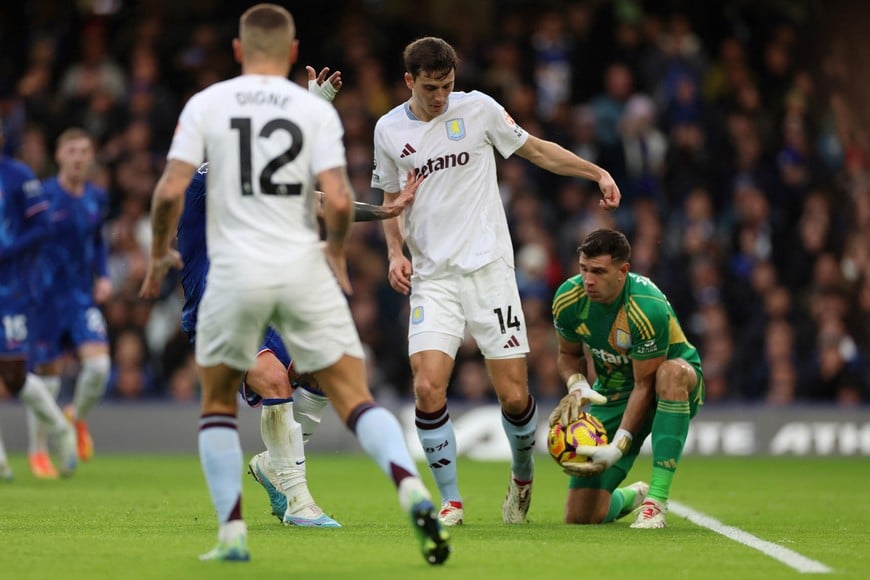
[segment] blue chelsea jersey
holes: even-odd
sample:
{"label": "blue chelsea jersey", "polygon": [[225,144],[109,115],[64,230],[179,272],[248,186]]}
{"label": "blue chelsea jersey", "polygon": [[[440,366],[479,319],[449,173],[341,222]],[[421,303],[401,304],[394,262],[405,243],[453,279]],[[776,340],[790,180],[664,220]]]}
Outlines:
{"label": "blue chelsea jersey", "polygon": [[82,195],[75,195],[65,189],[55,176],[43,182],[43,189],[51,205],[50,216],[52,224],[52,236],[41,252],[41,265],[50,271],[50,285],[64,295],[70,292],[78,295],[91,296],[95,278],[108,276],[107,250],[102,231],[108,209],[108,199],[105,190],[91,182],[85,182]]}
{"label": "blue chelsea jersey", "polygon": [[209,266],[206,243],[206,179],[208,164],[204,163],[195,173],[185,193],[185,203],[184,210],[179,222],[177,233],[178,249],[184,262],[181,275],[185,301],[181,316],[182,331],[189,334],[195,331],[197,318],[198,307],[206,286],[206,277]]}

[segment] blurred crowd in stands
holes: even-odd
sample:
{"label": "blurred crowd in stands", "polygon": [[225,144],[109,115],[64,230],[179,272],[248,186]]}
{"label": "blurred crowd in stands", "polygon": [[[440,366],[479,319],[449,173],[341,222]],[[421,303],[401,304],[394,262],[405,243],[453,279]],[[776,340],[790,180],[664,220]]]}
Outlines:
{"label": "blurred crowd in stands", "polygon": [[[703,359],[709,404],[763,402],[777,406],[810,401],[854,405],[870,401],[870,136],[864,112],[855,105],[868,79],[860,63],[867,34],[846,16],[839,35],[825,35],[825,19],[840,2],[729,1],[719,2],[647,2],[639,0],[420,1],[359,0],[291,3],[301,45],[294,78],[304,83],[304,65],[343,71],[344,87],[334,102],[345,125],[348,168],[359,200],[381,203],[381,192],[370,188],[373,126],[380,115],[409,97],[402,78],[401,48],[417,36],[438,35],[453,43],[461,57],[456,90],[482,90],[500,101],[521,126],[609,169],[624,193],[622,207],[611,215],[600,212],[596,184],[544,174],[520,158],[500,160],[500,185],[515,244],[517,271],[532,348],[529,360],[531,389],[538,397],[555,399],[564,392],[558,373],[549,300],[561,280],[576,273],[576,246],[587,232],[604,225],[624,230],[633,244],[632,270],[650,276],[666,292]],[[239,72],[229,48],[244,4],[218,1],[34,0],[0,7],[0,106],[7,153],[26,162],[42,179],[53,175],[54,138],[68,126],[83,126],[100,147],[93,179],[109,189],[112,205],[106,228],[115,293],[105,308],[114,356],[109,399],[196,399],[198,386],[191,349],[179,329],[180,289],[173,287],[155,304],[137,299],[149,252],[149,204],[181,106],[193,92]],[[368,353],[371,383],[378,397],[411,396],[406,343],[407,299],[389,288],[380,224],[355,224],[349,259],[355,293],[350,304]],[[458,399],[491,401],[494,395],[481,360],[471,346],[460,350],[449,396]]]}

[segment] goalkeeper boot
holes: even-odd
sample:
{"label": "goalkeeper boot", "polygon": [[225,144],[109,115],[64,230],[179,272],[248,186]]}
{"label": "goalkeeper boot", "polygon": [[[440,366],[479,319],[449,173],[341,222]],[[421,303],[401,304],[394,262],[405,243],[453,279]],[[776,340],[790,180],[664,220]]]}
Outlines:
{"label": "goalkeeper boot", "polygon": [[53,464],[49,455],[46,451],[43,450],[28,454],[28,461],[31,472],[37,479],[58,479],[59,473]]}
{"label": "goalkeeper boot", "polygon": [[418,477],[407,477],[399,484],[399,495],[401,504],[408,512],[419,543],[420,550],[425,560],[432,565],[443,564],[450,555],[451,549],[449,542],[449,535],[442,525],[428,491]]}
{"label": "goalkeeper boot", "polygon": [[249,463],[249,472],[254,478],[266,491],[268,495],[272,512],[279,520],[283,520],[288,505],[286,495],[279,490],[277,483],[277,474],[268,459],[268,451],[263,451],[252,458]]}
{"label": "goalkeeper boot", "polygon": [[649,484],[642,481],[637,481],[623,488],[634,492],[634,497],[631,503],[625,505],[615,519],[619,519],[628,515],[637,509],[646,499],[649,489]]}
{"label": "goalkeeper boot", "polygon": [[245,562],[250,560],[250,555],[247,546],[247,532],[245,524],[242,520],[236,520],[222,525],[219,534],[219,541],[216,547],[206,553],[199,556],[199,560],[206,561]]}
{"label": "goalkeeper boot", "polygon": [[643,529],[653,529],[666,527],[665,517],[667,510],[667,503],[652,498],[648,498],[641,504],[637,519],[631,524],[630,528]]}
{"label": "goalkeeper boot", "polygon": [[532,484],[532,480],[524,481],[516,479],[512,474],[506,497],[503,506],[503,519],[504,523],[511,524],[525,523],[531,500]]}
{"label": "goalkeeper boot", "polygon": [[453,500],[443,501],[439,514],[439,519],[444,526],[451,526],[462,525],[464,518],[464,511],[462,502]]}

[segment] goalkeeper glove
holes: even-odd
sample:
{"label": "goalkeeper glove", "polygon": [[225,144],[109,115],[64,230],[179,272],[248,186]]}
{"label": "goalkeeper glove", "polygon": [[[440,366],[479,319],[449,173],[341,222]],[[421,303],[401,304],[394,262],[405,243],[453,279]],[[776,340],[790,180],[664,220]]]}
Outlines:
{"label": "goalkeeper glove", "polygon": [[590,457],[586,463],[566,463],[562,465],[563,471],[569,475],[584,477],[597,475],[603,472],[620,460],[631,447],[632,435],[626,429],[619,429],[611,443],[601,446],[589,446],[581,445],[576,447],[576,454]]}
{"label": "goalkeeper glove", "polygon": [[559,403],[549,417],[549,426],[551,427],[557,423],[568,425],[579,416],[584,407],[590,403],[603,404],[607,402],[607,398],[594,390],[589,384],[583,374],[577,373],[569,378],[567,382],[569,392]]}

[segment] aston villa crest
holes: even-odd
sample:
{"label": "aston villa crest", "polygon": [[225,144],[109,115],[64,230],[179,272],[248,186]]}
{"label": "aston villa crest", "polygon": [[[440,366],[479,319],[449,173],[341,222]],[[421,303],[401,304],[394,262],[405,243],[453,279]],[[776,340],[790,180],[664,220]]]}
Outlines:
{"label": "aston villa crest", "polygon": [[624,350],[630,349],[632,343],[630,334],[623,330],[619,329],[616,332],[616,345],[620,348]]}
{"label": "aston villa crest", "polygon": [[465,138],[466,134],[465,130],[464,121],[461,117],[457,119],[451,119],[445,122],[448,138],[451,140],[457,141]]}

